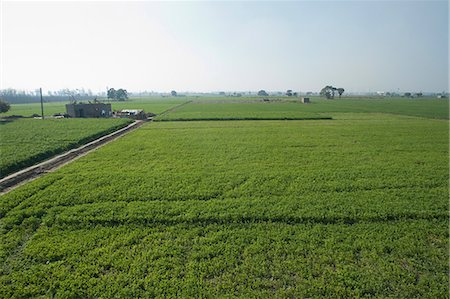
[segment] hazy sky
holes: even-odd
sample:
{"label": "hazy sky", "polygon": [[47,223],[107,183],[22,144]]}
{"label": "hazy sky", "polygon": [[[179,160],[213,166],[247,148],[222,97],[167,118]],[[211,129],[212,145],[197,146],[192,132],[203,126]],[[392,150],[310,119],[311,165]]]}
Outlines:
{"label": "hazy sky", "polygon": [[317,91],[329,84],[351,91],[448,91],[448,1],[368,1],[218,2],[15,2],[3,1],[1,16],[1,88],[36,89],[89,88],[95,91],[104,90],[108,87],[125,88],[130,91],[146,90],[165,91],[222,91],[276,90]]}

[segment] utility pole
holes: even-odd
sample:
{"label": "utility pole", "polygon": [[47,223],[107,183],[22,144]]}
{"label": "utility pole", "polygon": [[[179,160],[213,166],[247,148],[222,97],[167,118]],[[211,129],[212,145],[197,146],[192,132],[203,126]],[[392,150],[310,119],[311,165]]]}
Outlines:
{"label": "utility pole", "polygon": [[41,109],[41,116],[43,120],[44,118],[44,114],[43,103],[42,88],[40,88],[40,93]]}

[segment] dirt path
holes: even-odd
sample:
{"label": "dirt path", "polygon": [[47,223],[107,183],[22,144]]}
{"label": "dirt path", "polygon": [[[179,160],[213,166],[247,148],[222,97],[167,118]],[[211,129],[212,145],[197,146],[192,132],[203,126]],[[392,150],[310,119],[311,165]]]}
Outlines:
{"label": "dirt path", "polygon": [[139,127],[145,123],[145,121],[138,120],[126,127],[104,136],[75,149],[69,151],[45,161],[22,170],[14,173],[0,180],[0,196],[12,190],[25,183],[33,180],[49,172],[53,172],[62,166],[69,163],[82,156],[108,143],[133,130]]}

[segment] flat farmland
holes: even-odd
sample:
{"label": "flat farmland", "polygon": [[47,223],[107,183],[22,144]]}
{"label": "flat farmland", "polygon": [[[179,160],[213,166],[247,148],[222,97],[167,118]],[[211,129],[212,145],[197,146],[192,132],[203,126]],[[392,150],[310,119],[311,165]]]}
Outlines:
{"label": "flat farmland", "polygon": [[312,97],[310,104],[301,104],[299,98],[279,97],[268,97],[269,102],[264,102],[261,97],[245,97],[239,100],[227,98],[192,99],[185,105],[181,105],[175,108],[168,113],[164,113],[156,118],[157,121],[191,120],[214,120],[277,119],[303,119],[328,118],[336,113],[385,113],[397,115],[403,115],[442,119],[449,119],[449,101],[445,99],[425,98],[418,99],[388,98],[370,99],[362,97],[360,98],[346,98],[331,100],[327,100],[322,98]]}
{"label": "flat farmland", "polygon": [[0,120],[0,177],[4,177],[13,172],[25,168],[55,155],[89,142],[101,136],[105,135],[125,126],[132,121],[124,119],[21,119],[11,119],[7,120]]}
{"label": "flat farmland", "polygon": [[[147,112],[158,114],[175,106],[186,102],[187,100],[183,98],[171,98],[153,97],[151,98],[133,98],[129,100],[121,102],[116,101],[112,102],[105,101],[105,103],[111,103],[113,110],[130,109],[143,109]],[[11,109],[2,115],[8,116],[13,115],[17,115],[29,117],[35,114],[41,115],[41,108],[40,103],[30,103],[26,104],[11,104]],[[44,115],[49,116],[58,113],[64,114],[66,111],[65,105],[69,103],[68,101],[66,102],[52,102],[44,103]]]}
{"label": "flat farmland", "polygon": [[[448,217],[448,120],[388,114],[361,113],[332,113],[333,120],[173,122],[150,123],[110,144],[58,170],[2,196],[0,202],[0,297],[202,297],[382,297],[405,298],[416,297],[439,298],[448,296],[448,254],[449,248]],[[430,116],[428,110],[420,116]]]}
{"label": "flat farmland", "polygon": [[150,97],[148,98],[133,98],[129,100],[121,102],[111,102],[113,110],[130,109],[142,109],[146,112],[151,112],[157,114],[161,113],[169,109],[188,101],[187,99],[183,98],[174,98]]}
{"label": "flat farmland", "polygon": [[313,98],[313,104],[305,108],[308,111],[322,113],[344,113],[348,112],[365,113],[384,113],[398,115],[403,115],[441,119],[449,119],[449,103],[448,99],[438,99],[430,97],[418,98],[413,99],[409,98],[396,97],[390,98],[350,97],[344,97],[341,99],[328,100],[321,98]]}
{"label": "flat farmland", "polygon": [[[157,118],[159,120],[208,119],[239,119],[252,118],[256,119],[273,118],[291,118],[295,119],[329,117],[336,113],[356,112],[361,113],[384,113],[442,119],[449,119],[449,103],[448,99],[424,98],[419,99],[391,98],[370,99],[365,97],[357,98],[343,97],[342,99],[328,100],[316,97],[311,97],[311,103],[307,105],[299,103],[299,98],[277,97],[266,97],[273,102],[266,103],[262,101],[263,97],[243,97],[238,99],[230,97],[148,97],[146,98],[135,98],[122,102],[111,102],[113,110],[128,109],[143,109],[147,112],[160,114],[175,107],[175,109]],[[39,102],[29,104],[11,104],[11,110],[3,114],[4,116],[15,115],[29,116],[41,113]],[[50,102],[44,104],[45,115],[52,115],[56,113],[65,113],[65,105],[69,102]],[[190,102],[187,106],[181,104]]]}
{"label": "flat farmland", "polygon": [[[10,110],[5,113],[2,113],[2,116],[14,116],[12,115],[30,117],[33,115],[41,115],[41,107],[40,103],[23,103],[19,104],[11,104]],[[44,103],[44,116],[50,116],[59,113],[65,113],[66,111],[65,104],[69,103],[68,101],[66,102],[54,102]]]}
{"label": "flat farmland", "polygon": [[297,101],[277,100],[270,102],[264,102],[260,99],[248,98],[240,101],[232,100],[194,100],[178,106],[174,108],[167,113],[164,113],[155,118],[156,121],[180,121],[203,120],[278,120],[287,119],[291,120],[314,119],[327,119],[332,118],[328,115],[320,114],[313,111],[309,111],[307,105],[302,104]]}

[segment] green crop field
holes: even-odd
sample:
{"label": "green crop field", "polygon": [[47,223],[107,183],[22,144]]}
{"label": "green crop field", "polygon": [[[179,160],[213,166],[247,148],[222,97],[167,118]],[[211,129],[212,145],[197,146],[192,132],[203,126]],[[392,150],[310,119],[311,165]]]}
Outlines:
{"label": "green crop field", "polygon": [[345,98],[332,100],[316,99],[317,105],[312,105],[308,109],[314,112],[323,112],[327,113],[336,112],[348,112],[383,113],[414,116],[441,119],[449,119],[449,103],[448,99],[425,98],[406,99],[404,98],[384,98],[374,99],[361,97],[363,98]]}
{"label": "green crop field", "polygon": [[[262,97],[243,97],[238,99],[230,97],[150,97],[146,98],[133,98],[124,102],[111,102],[113,110],[128,109],[143,109],[147,112],[158,114],[189,101],[190,105],[183,105],[171,113],[160,116],[158,120],[219,119],[238,119],[253,118],[257,119],[272,118],[302,118],[330,117],[332,113],[345,112],[375,112],[445,119],[449,119],[449,101],[445,99],[427,98],[418,99],[388,98],[372,99],[363,97],[359,98],[346,98],[330,100],[315,97],[311,97],[312,103],[306,105],[300,104],[298,98],[294,100],[286,97],[268,97],[272,102],[266,103],[262,101]],[[41,113],[39,102],[29,104],[11,104],[11,110],[1,115],[7,116],[14,115],[30,116]],[[52,115],[58,113],[65,113],[65,105],[69,102],[51,102],[44,104],[44,115]]]}
{"label": "green crop field", "polygon": [[9,120],[0,120],[0,177],[4,177],[10,173],[29,166],[62,152],[93,140],[127,125],[131,121],[123,119],[19,119],[13,119]]}
{"label": "green crop field", "polygon": [[[184,98],[171,98],[153,97],[151,98],[135,98],[122,102],[110,102],[113,110],[130,109],[144,109],[145,112],[150,112],[158,114],[175,106],[183,103],[188,100]],[[34,114],[41,115],[41,108],[40,103],[29,103],[27,104],[12,104],[10,110],[2,115],[6,116],[17,115],[29,117]],[[44,103],[44,115],[50,116],[57,113],[65,114],[66,110],[65,105],[70,102],[50,102],[48,103]]]}
{"label": "green crop field", "polygon": [[[191,103],[178,107],[163,116],[169,119],[192,116],[205,119],[230,115],[235,110],[267,116],[283,116],[290,112],[285,107],[298,107],[299,116],[305,112],[332,116],[327,120],[293,120],[153,122],[59,169],[0,197],[0,298],[49,297],[73,298],[154,297],[330,298],[378,297],[385,298],[447,298],[449,291],[448,168],[449,160],[448,101],[397,101],[387,103],[346,99],[341,102],[319,100],[309,105],[293,103],[209,103]],[[274,107],[273,114],[268,113],[267,107]]]}
{"label": "green crop field", "polygon": [[[24,104],[11,104],[10,110],[5,113],[2,113],[2,116],[10,116],[14,115],[19,116],[29,117],[33,115],[41,115],[41,107],[40,103],[28,103]],[[66,104],[70,102],[51,102],[49,103],[44,103],[44,116],[50,116],[59,113],[66,113],[65,103]]]}
{"label": "green crop field", "polygon": [[284,97],[280,98],[269,98],[270,102],[265,102],[260,98],[244,98],[237,100],[226,98],[195,99],[187,104],[178,106],[169,113],[163,114],[155,119],[160,121],[175,120],[199,120],[204,119],[208,120],[233,119],[299,119],[328,118],[334,113],[344,112],[377,113],[384,113],[425,117],[432,118],[445,119],[449,119],[449,102],[445,99],[433,99],[429,98],[419,99],[409,99],[395,98],[385,99],[347,98],[331,100],[327,100],[315,97],[311,98],[312,102],[308,104],[304,104],[300,103],[299,99],[294,100],[291,98]]}
{"label": "green crop field", "polygon": [[330,116],[308,111],[306,105],[303,104],[284,101],[279,101],[266,103],[259,100],[252,100],[234,101],[228,100],[224,101],[204,100],[202,101],[188,102],[173,109],[168,112],[156,117],[155,121],[172,121],[176,120],[180,121],[193,120],[254,120],[259,119],[264,120],[291,119],[291,120],[300,119],[329,119]]}

